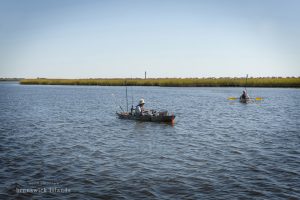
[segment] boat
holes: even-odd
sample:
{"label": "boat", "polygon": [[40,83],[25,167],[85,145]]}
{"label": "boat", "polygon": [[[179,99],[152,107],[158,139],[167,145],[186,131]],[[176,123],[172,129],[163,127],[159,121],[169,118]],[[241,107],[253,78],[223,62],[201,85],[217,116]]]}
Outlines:
{"label": "boat", "polygon": [[130,112],[116,112],[116,113],[120,120],[121,119],[134,120],[139,121],[150,122],[169,123],[174,123],[175,118],[175,114],[169,115],[167,111],[162,112],[152,111],[147,111],[149,112],[145,112],[145,114],[141,115],[134,115],[134,113]]}
{"label": "boat", "polygon": [[[125,81],[126,89],[126,105],[127,111],[126,113],[120,105],[119,107],[121,108],[122,112],[118,112],[117,110],[116,115],[117,115],[119,119],[123,119],[140,121],[151,122],[171,123],[174,124],[175,114],[169,115],[168,111],[164,111],[160,112],[153,110],[143,110],[141,115],[136,113],[134,108],[133,107],[133,96],[132,99],[132,105],[131,110],[132,111],[128,112],[128,102],[127,85]],[[146,104],[145,103],[144,99],[140,99],[139,104],[139,106],[142,105]]]}
{"label": "boat", "polygon": [[245,89],[243,90],[243,94],[240,96],[239,101],[242,103],[250,103],[251,101],[250,97],[248,96],[246,87],[247,85],[248,73],[246,76]]}
{"label": "boat", "polygon": [[251,99],[249,98],[241,98],[238,100],[242,103],[250,103],[251,101]]}

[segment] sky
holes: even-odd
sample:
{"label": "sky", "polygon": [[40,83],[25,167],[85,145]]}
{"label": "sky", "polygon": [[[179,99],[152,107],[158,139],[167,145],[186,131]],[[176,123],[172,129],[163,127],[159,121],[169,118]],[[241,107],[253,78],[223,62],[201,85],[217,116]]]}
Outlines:
{"label": "sky", "polygon": [[300,0],[143,0],[0,0],[0,77],[11,77],[34,78],[38,77],[51,78],[118,78],[143,77],[146,70],[148,77],[243,77],[247,74],[252,77],[273,76],[300,76]]}

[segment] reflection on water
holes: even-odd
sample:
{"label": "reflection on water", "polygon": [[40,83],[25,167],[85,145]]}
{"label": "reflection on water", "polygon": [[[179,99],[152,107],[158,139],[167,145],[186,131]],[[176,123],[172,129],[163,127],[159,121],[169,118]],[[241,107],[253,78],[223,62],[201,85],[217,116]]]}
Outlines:
{"label": "reflection on water", "polygon": [[[300,167],[300,89],[277,89],[249,88],[250,96],[264,97],[264,100],[250,104],[241,104],[236,101],[228,101],[228,97],[240,95],[241,88],[181,88],[135,87],[130,89],[137,99],[142,97],[146,99],[146,107],[159,110],[168,110],[176,114],[175,125],[121,120],[116,118],[115,114],[118,104],[126,105],[124,87],[54,86],[26,86],[15,84],[0,84],[0,157],[1,170],[0,168],[1,199],[13,199],[18,197],[27,199],[54,198],[70,199],[76,197],[82,199],[201,199],[248,199],[286,199],[299,197]],[[25,191],[35,188],[39,188],[37,191]]]}

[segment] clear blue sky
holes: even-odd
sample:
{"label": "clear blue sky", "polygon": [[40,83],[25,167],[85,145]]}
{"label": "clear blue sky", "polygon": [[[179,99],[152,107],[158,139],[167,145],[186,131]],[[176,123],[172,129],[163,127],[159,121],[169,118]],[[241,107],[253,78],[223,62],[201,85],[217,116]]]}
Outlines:
{"label": "clear blue sky", "polygon": [[246,76],[300,76],[300,0],[294,0],[174,0],[37,0],[0,0],[0,77],[29,77],[66,78],[127,77],[142,77],[146,69],[149,77],[201,77]]}

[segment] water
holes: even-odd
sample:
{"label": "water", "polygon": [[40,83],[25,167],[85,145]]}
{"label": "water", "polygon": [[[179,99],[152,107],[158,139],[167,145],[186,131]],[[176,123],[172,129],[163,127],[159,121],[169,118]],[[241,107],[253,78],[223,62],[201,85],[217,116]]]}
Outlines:
{"label": "water", "polygon": [[[236,101],[228,101],[227,97],[238,96],[243,88],[178,88],[138,87],[128,88],[130,105],[132,93],[135,103],[141,97],[145,98],[146,107],[161,110],[167,109],[176,114],[176,125],[121,120],[116,118],[115,113],[118,104],[125,105],[125,87],[71,86],[28,86],[15,83],[0,83],[0,167],[0,199],[57,199],[181,199],[296,199],[300,197],[300,89],[283,89],[249,88],[249,93],[254,97],[264,97],[263,101],[250,104],[242,104]],[[28,192],[20,189],[40,188],[38,192]]]}

